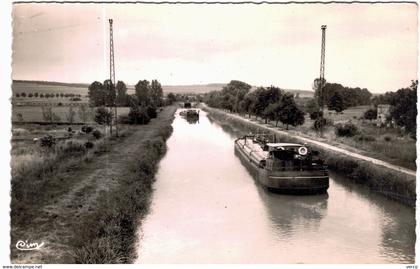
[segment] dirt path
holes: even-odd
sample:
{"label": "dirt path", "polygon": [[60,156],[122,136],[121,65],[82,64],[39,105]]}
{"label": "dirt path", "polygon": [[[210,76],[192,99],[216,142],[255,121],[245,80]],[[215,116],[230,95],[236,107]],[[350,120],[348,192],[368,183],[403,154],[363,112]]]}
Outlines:
{"label": "dirt path", "polygon": [[42,208],[41,213],[36,219],[32,220],[32,224],[30,229],[17,233],[22,237],[21,240],[31,240],[39,243],[44,242],[44,246],[38,250],[34,251],[21,251],[17,253],[17,258],[13,260],[13,263],[70,263],[72,262],[69,252],[68,243],[72,236],[73,231],[71,227],[78,222],[81,217],[95,210],[96,206],[96,202],[100,196],[105,195],[117,187],[119,180],[130,173],[129,169],[130,161],[133,161],[141,148],[143,143],[153,137],[158,129],[162,121],[170,120],[175,112],[175,107],[168,107],[159,113],[158,118],[153,120],[147,125],[134,127],[137,129],[131,135],[113,146],[110,151],[95,159],[90,163],[77,171],[73,176],[77,176],[82,178],[79,182],[75,184],[61,197],[57,201],[47,205]]}
{"label": "dirt path", "polygon": [[[289,132],[279,130],[275,127],[269,126],[259,123],[257,123],[249,119],[241,117],[241,116],[219,111],[221,110],[214,110],[219,112],[224,113],[228,116],[254,125],[276,133],[280,135],[286,135],[300,140],[304,142],[317,145],[326,149],[330,150],[356,158],[362,160],[378,165],[412,176],[416,176],[416,171],[408,169],[404,167],[399,166],[377,159],[370,157],[368,157],[358,153],[350,151],[346,149],[331,145],[327,143],[322,142],[312,139],[298,135],[292,134]],[[204,105],[206,109],[212,110],[214,108],[209,108],[208,106]],[[353,151],[357,151],[356,149]]]}

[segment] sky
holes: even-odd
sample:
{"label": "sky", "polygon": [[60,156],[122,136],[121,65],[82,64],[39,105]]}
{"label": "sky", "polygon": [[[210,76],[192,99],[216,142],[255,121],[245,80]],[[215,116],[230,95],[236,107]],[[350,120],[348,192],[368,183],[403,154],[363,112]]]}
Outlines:
{"label": "sky", "polygon": [[413,4],[267,4],[260,5],[248,4],[237,5],[133,4],[56,4],[25,3],[13,5],[12,79],[42,80],[80,83],[90,83],[96,80],[101,81],[109,77],[109,18],[114,19],[114,40],[116,79],[131,84],[143,79],[157,79],[164,85],[181,85],[215,83],[226,83],[233,79],[244,81],[255,86],[266,86],[273,85],[286,89],[312,90],[313,79],[319,77],[321,42],[321,25],[327,25],[326,40],[325,78],[329,82],[341,83],[346,86],[367,88],[374,93],[393,91],[410,85],[410,81],[417,78],[417,6]]}

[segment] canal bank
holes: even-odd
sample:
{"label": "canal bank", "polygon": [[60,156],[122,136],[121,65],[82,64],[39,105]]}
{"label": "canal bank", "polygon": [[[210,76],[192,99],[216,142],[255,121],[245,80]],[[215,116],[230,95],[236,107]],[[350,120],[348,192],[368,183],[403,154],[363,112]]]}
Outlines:
{"label": "canal bank", "polygon": [[283,195],[269,192],[256,181],[234,153],[234,140],[244,132],[228,124],[222,125],[208,117],[206,111],[201,111],[199,122],[191,122],[177,114],[172,126],[174,130],[167,142],[168,151],[159,164],[149,213],[143,220],[138,232],[138,263],[407,263],[413,263],[415,255],[415,210],[407,206],[370,191],[366,186],[353,183],[350,179],[331,172],[328,193],[324,195],[299,196]]}
{"label": "canal bank", "polygon": [[[11,233],[11,263],[30,264],[51,263],[55,264],[88,263],[103,264],[114,263],[130,263],[135,255],[136,231],[142,219],[148,212],[153,183],[159,162],[166,151],[166,140],[172,132],[171,126],[174,116],[175,106],[168,106],[163,108],[151,122],[146,125],[136,125],[126,126],[130,131],[120,133],[120,137],[109,139],[97,146],[91,155],[71,160],[71,166],[57,165],[48,173],[42,174],[40,178],[28,178],[35,182],[48,182],[43,189],[46,201],[36,199],[18,211],[21,215],[33,214],[25,218],[26,226],[13,226]],[[21,251],[15,247],[18,240],[32,240],[43,243],[43,247],[33,251]],[[59,196],[56,189],[60,189]]]}
{"label": "canal bank", "polygon": [[230,125],[245,133],[253,132],[254,133],[266,133],[275,134],[279,140],[286,140],[290,142],[307,143],[313,148],[319,151],[328,164],[329,168],[350,178],[358,183],[362,183],[368,186],[374,191],[393,199],[414,207],[416,200],[416,180],[415,171],[413,171],[387,163],[383,161],[367,157],[333,146],[317,141],[278,130],[272,127],[257,123],[241,117],[237,115],[233,115],[218,109],[211,108],[202,104],[202,108],[208,112],[210,117],[223,125]]}

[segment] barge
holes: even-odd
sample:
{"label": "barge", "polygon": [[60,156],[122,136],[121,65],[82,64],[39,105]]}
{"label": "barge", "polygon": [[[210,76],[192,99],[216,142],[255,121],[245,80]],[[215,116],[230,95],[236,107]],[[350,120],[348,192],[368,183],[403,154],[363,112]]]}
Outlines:
{"label": "barge", "polygon": [[312,151],[305,145],[294,143],[282,143],[270,142],[268,135],[247,135],[235,140],[235,152],[257,180],[259,182],[270,190],[285,193],[325,193],[329,187],[329,177],[327,168],[317,151]]}
{"label": "barge", "polygon": [[185,118],[190,124],[194,124],[198,122],[199,120],[199,110],[191,109],[187,109],[189,110],[184,110],[179,113],[179,115]]}

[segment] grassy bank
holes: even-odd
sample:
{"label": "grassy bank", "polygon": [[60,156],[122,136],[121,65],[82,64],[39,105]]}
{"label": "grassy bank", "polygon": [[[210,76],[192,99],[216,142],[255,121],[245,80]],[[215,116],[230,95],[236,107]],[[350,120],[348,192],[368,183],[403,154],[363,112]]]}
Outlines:
{"label": "grassy bank", "polygon": [[[330,169],[334,170],[354,180],[355,182],[368,185],[374,191],[382,194],[389,198],[394,199],[411,206],[415,206],[416,195],[415,184],[415,177],[384,167],[373,164],[363,160],[327,149],[320,146],[310,144],[311,148],[319,151],[321,155],[326,161]],[[214,119],[223,125],[229,125],[237,131],[245,133],[253,132],[254,133],[271,133],[276,135],[279,140],[302,143],[302,141],[297,138],[273,132],[261,127],[256,123],[241,120],[230,116],[226,113],[215,109],[207,109],[209,117]]]}
{"label": "grassy bank", "polygon": [[[159,160],[166,151],[166,140],[171,134],[175,107],[167,107],[147,125],[126,126],[120,138],[105,138],[97,141],[92,149],[82,150],[77,154],[63,150],[38,163],[35,157],[30,167],[19,167],[12,180],[12,205],[11,258],[14,263],[128,263],[135,257],[134,253],[135,235],[142,216],[147,212],[152,190],[152,184]],[[28,239],[46,244],[37,251],[17,251],[15,245],[17,241]]]}
{"label": "grassy bank", "polygon": [[143,142],[142,149],[137,157],[130,166],[130,172],[128,176],[121,178],[119,187],[113,192],[106,196],[102,196],[98,203],[99,205],[96,211],[91,216],[84,218],[80,225],[76,226],[74,232],[75,236],[72,241],[73,256],[76,263],[131,263],[136,256],[135,249],[136,237],[136,233],[142,219],[148,211],[152,188],[159,161],[166,152],[166,146],[165,142],[172,132],[172,128],[169,124],[156,131],[153,139]]}

